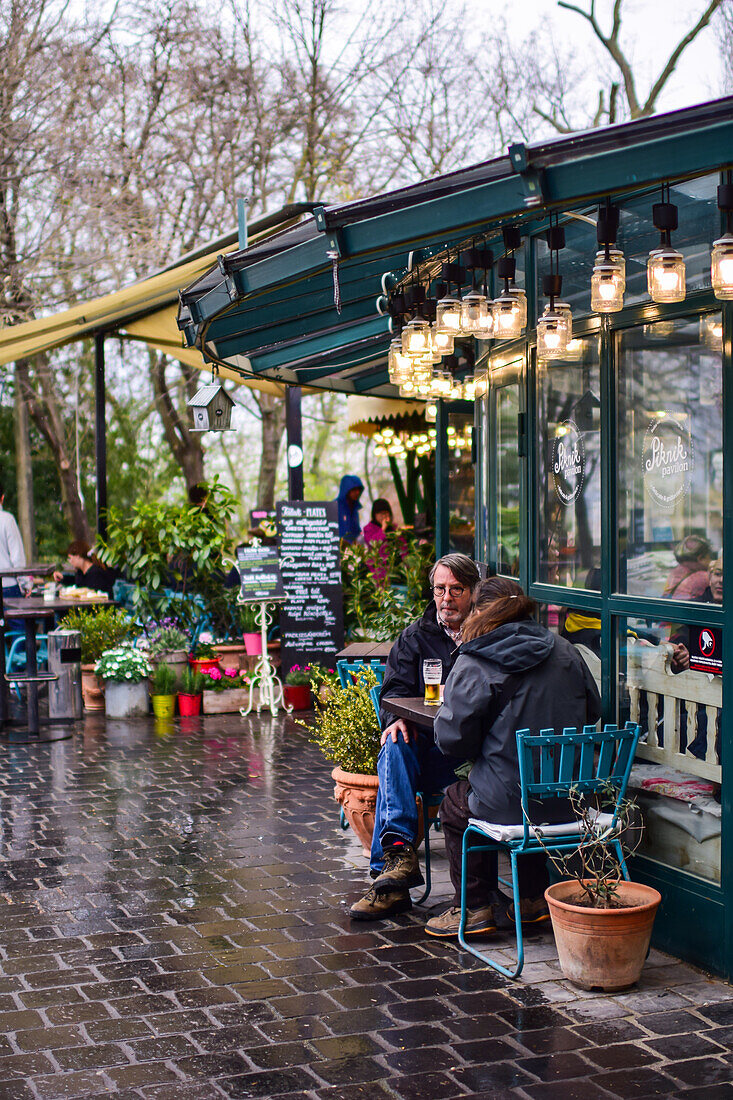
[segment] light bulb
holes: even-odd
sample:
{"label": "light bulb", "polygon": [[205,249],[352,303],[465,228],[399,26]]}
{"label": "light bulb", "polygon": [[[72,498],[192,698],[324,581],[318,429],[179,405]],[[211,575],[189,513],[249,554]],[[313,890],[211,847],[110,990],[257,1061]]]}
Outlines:
{"label": "light bulb", "polygon": [[514,339],[521,335],[527,319],[527,310],[526,295],[518,288],[513,286],[506,289],[492,304],[493,326],[493,336],[498,339]]}
{"label": "light bulb", "polygon": [[440,330],[434,327],[433,332],[433,344],[436,351],[440,353],[441,358],[447,355],[452,355],[454,352],[454,333],[446,330]]}
{"label": "light bulb", "polygon": [[390,380],[394,385],[399,385],[404,381],[409,378],[412,370],[412,361],[411,357],[404,355],[402,351],[402,344],[401,337],[395,337],[390,343],[388,359],[388,368]]}
{"label": "light bulb", "polygon": [[402,332],[402,353],[413,357],[422,355],[429,350],[429,327],[427,322],[420,317],[412,319]]}
{"label": "light bulb", "polygon": [[714,242],[711,257],[711,281],[715,297],[721,300],[733,300],[733,234],[727,234]]}
{"label": "light bulb", "polygon": [[476,397],[477,387],[477,380],[472,376],[467,376],[464,380],[461,389],[461,396],[463,400],[474,401]]}
{"label": "light bulb", "polygon": [[466,335],[478,336],[487,332],[487,326],[491,317],[489,302],[485,295],[474,290],[464,296],[461,306],[461,332]]}
{"label": "light bulb", "polygon": [[591,309],[600,314],[616,312],[623,308],[623,297],[625,289],[625,262],[621,253],[617,250],[609,251],[609,259],[606,260],[604,251],[598,252],[591,280]]}
{"label": "light bulb", "polygon": [[549,304],[538,321],[537,328],[537,355],[539,360],[562,359],[568,343],[567,320],[561,313],[550,309]]}
{"label": "light bulb", "polygon": [[427,423],[435,423],[437,419],[437,404],[433,403],[428,403],[425,408],[425,418]]}
{"label": "light bulb", "polygon": [[437,302],[436,311],[436,330],[439,332],[444,332],[453,336],[461,334],[461,301],[450,296],[446,296]]}
{"label": "light bulb", "polygon": [[653,301],[660,303],[672,303],[684,301],[686,292],[685,281],[685,262],[682,254],[670,246],[665,246],[650,252],[647,264],[648,292]]}
{"label": "light bulb", "polygon": [[706,314],[701,316],[699,324],[699,337],[704,346],[714,351],[722,351],[722,320],[720,314]]}

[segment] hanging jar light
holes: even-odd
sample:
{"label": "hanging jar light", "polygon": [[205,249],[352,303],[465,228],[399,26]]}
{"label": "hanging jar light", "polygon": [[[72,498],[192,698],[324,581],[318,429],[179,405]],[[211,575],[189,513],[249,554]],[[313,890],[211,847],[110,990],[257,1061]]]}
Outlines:
{"label": "hanging jar light", "polygon": [[435,398],[447,398],[451,396],[453,385],[452,373],[448,370],[435,370],[432,377],[429,396]]}
{"label": "hanging jar light", "polygon": [[388,356],[388,370],[391,383],[398,386],[404,381],[409,378],[412,370],[412,358],[403,354],[402,349],[402,340],[401,335],[396,335],[392,340],[390,344]]}
{"label": "hanging jar light", "polygon": [[562,291],[562,278],[559,273],[559,250],[565,246],[565,229],[557,224],[557,214],[553,226],[551,214],[547,240],[550,253],[550,273],[543,278],[543,294],[549,297],[549,303],[537,324],[537,357],[541,360],[562,359],[565,355],[566,349],[572,337],[572,314],[568,304],[556,301]]}
{"label": "hanging jar light", "polygon": [[677,207],[669,201],[669,184],[662,186],[662,198],[667,200],[653,205],[653,223],[660,232],[660,246],[650,252],[647,263],[648,292],[653,301],[661,304],[682,302],[685,298],[686,291],[685,280],[685,265],[684,256],[671,245],[671,232],[678,228],[678,216]]}
{"label": "hanging jar light", "polygon": [[[462,298],[461,317],[461,332],[465,335],[473,336],[477,339],[489,339],[493,332],[493,317],[487,293],[487,270],[493,265],[493,255],[488,248],[479,249],[474,246],[463,253],[461,259],[463,266],[471,271],[471,290]],[[478,273],[483,271],[483,279],[479,282]]]}
{"label": "hanging jar light", "polygon": [[521,245],[521,236],[518,227],[506,226],[502,231],[507,254],[499,259],[497,266],[497,275],[504,280],[504,290],[492,303],[493,335],[496,339],[514,339],[520,336],[527,322],[527,304],[525,292],[514,285],[516,270],[514,251]]}
{"label": "hanging jar light", "polygon": [[[461,334],[461,324],[462,304],[459,294],[459,290],[463,277],[463,270],[458,263],[448,262],[442,265],[441,277],[443,281],[442,288],[442,295],[436,305],[436,332],[445,334],[454,337]],[[452,283],[456,288],[456,293],[452,294],[451,287]]]}
{"label": "hanging jar light", "polygon": [[711,258],[711,279],[714,295],[720,300],[733,300],[733,171],[727,170],[725,176],[725,182],[718,187],[717,192],[718,208],[724,213],[726,233],[713,243]]}
{"label": "hanging jar light", "polygon": [[591,281],[591,309],[595,312],[602,314],[617,312],[623,308],[623,300],[625,289],[625,258],[619,249],[611,247],[616,243],[619,221],[619,208],[611,204],[608,198],[605,205],[599,208],[597,226],[597,239],[602,248],[597,253]]}

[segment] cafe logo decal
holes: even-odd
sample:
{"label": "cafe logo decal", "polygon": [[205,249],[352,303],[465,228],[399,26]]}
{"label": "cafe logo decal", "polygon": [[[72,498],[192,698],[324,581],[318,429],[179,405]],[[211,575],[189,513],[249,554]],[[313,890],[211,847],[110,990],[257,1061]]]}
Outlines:
{"label": "cafe logo decal", "polygon": [[577,500],[582,491],[585,475],[585,451],[581,432],[574,421],[566,420],[557,425],[551,449],[551,473],[557,497],[563,505],[569,506]]}
{"label": "cafe logo decal", "polygon": [[642,469],[645,488],[650,497],[663,509],[672,510],[676,504],[689,490],[694,464],[692,437],[686,423],[671,416],[664,415],[656,418],[649,424],[645,436],[642,457]]}

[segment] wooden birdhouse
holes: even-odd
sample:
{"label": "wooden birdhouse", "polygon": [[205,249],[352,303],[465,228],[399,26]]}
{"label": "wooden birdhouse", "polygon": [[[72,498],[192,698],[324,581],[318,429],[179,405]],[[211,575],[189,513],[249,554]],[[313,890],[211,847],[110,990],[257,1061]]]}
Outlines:
{"label": "wooden birdhouse", "polygon": [[213,379],[210,383],[202,386],[188,403],[192,415],[193,425],[189,430],[194,432],[231,430],[231,413],[235,403],[217,379]]}

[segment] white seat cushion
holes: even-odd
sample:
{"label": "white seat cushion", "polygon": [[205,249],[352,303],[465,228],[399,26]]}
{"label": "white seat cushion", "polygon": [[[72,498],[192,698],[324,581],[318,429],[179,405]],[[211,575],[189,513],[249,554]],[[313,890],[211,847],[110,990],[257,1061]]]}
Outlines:
{"label": "white seat cushion", "polygon": [[[522,839],[524,835],[524,826],[520,824],[502,824],[471,818],[469,824],[492,839],[504,843]],[[562,823],[542,824],[535,826],[531,825],[529,829],[529,835],[536,838],[538,829],[542,837],[553,837],[567,835],[579,835],[581,831],[581,823],[576,821]],[[610,828],[613,822],[613,815],[606,813],[596,813],[594,819],[594,827],[599,833]]]}

